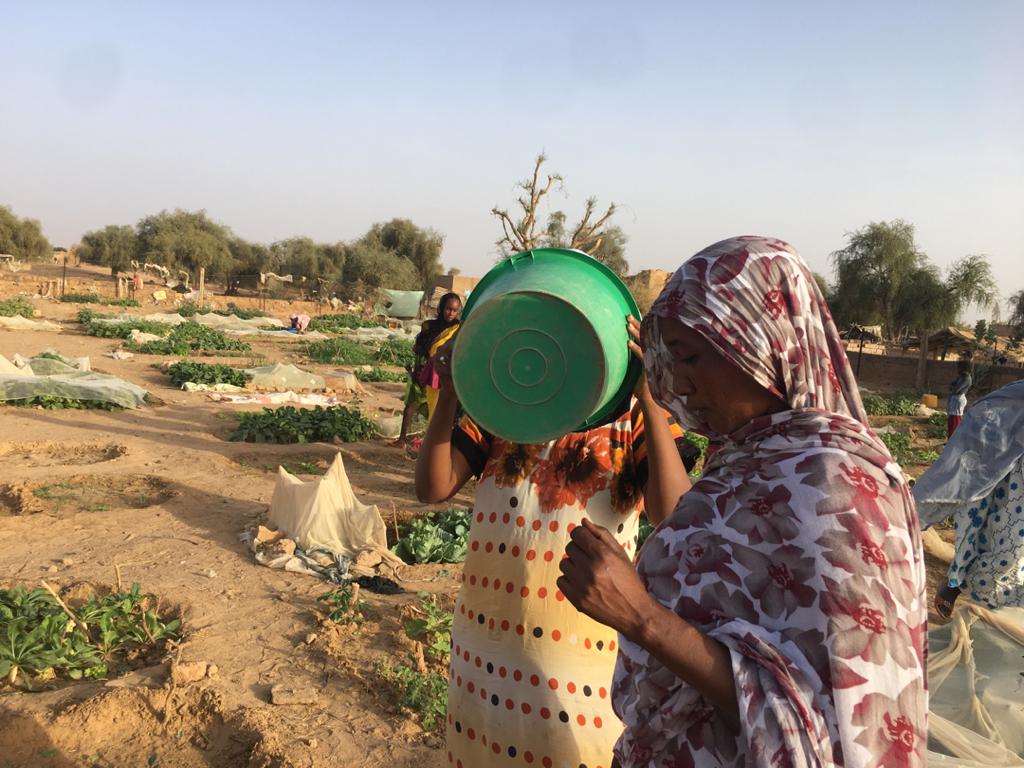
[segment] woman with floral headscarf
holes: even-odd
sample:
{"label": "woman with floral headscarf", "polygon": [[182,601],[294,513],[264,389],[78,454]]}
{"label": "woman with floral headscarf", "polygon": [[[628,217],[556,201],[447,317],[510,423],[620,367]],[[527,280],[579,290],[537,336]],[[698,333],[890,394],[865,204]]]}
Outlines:
{"label": "woman with floral headscarf", "polygon": [[573,532],[558,585],[567,598],[587,615],[621,632],[620,652],[613,683],[613,704],[626,728],[615,749],[619,766],[924,766],[926,736],[926,607],[918,522],[907,484],[885,447],[868,427],[865,411],[829,311],[807,267],[790,245],[774,239],[744,236],[712,245],[685,263],[667,284],[644,324],[645,366],[654,397],[684,426],[722,443],[701,477],[639,551],[635,569],[602,528],[587,521]]}

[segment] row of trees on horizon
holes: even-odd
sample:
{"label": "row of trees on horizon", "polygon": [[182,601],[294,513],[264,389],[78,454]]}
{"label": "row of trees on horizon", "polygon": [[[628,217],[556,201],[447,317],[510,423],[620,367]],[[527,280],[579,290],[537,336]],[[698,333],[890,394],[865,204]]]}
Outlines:
{"label": "row of trees on horizon", "polygon": [[[86,233],[75,248],[82,261],[108,267],[115,272],[132,270],[132,261],[153,263],[194,275],[203,267],[209,279],[227,283],[237,276],[264,273],[289,274],[345,298],[361,298],[376,289],[427,290],[442,273],[443,234],[400,217],[372,225],[364,235],[350,242],[320,243],[302,236],[265,244],[246,241],[202,211],[178,210],[143,217],[135,226],[110,225]],[[840,329],[854,324],[882,326],[884,335],[891,340],[959,324],[964,313],[973,306],[999,319],[1001,312],[999,291],[986,255],[965,255],[943,272],[916,243],[913,224],[898,220],[871,223],[846,235],[846,245],[831,254],[832,280],[815,274]],[[546,155],[537,156],[530,176],[518,182],[515,213],[496,206],[490,211],[502,228],[496,243],[500,259],[516,252],[541,247],[569,247],[587,252],[624,277],[629,269],[626,253],[627,235],[614,223],[615,203],[599,209],[595,198],[588,198],[578,222],[570,226],[567,213],[550,205],[551,195],[565,189],[562,175],[545,171]],[[18,217],[8,208],[0,207],[0,251],[27,261],[50,260],[53,250],[37,221]],[[1010,299],[1008,322],[1024,340],[1024,289]]]}

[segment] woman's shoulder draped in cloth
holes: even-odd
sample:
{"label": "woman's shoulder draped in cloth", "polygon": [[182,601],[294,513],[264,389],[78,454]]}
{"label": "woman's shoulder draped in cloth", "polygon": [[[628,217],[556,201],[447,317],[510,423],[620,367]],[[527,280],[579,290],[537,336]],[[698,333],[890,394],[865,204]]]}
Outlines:
{"label": "woman's shoulder draped in cloth", "polygon": [[1024,454],[1024,381],[1019,381],[995,391],[977,401],[968,411],[938,460],[919,478],[913,490],[922,526],[928,527],[944,520],[964,505],[986,498]]}

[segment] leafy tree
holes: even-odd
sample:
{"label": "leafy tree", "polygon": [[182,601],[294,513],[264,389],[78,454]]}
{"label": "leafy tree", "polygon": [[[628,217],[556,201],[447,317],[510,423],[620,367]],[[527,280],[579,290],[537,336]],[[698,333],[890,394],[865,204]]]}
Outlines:
{"label": "leafy tree", "polygon": [[935,329],[955,324],[963,310],[972,305],[983,309],[993,306],[997,295],[995,282],[987,259],[982,256],[967,256],[954,263],[943,280],[936,266],[924,263],[907,276],[895,303],[894,314],[900,327],[915,331],[919,337],[920,353],[917,377],[917,387],[923,386],[928,352],[927,339]]}
{"label": "leafy tree", "polygon": [[812,276],[816,283],[822,295],[827,301],[830,297],[830,288],[826,278],[820,273],[812,271]]}
{"label": "leafy tree", "polygon": [[396,218],[387,222],[375,224],[362,239],[363,243],[375,250],[384,250],[407,260],[413,265],[419,276],[419,289],[428,290],[442,273],[441,256],[444,239],[441,234],[431,229],[422,229],[408,219]]}
{"label": "leafy tree", "polygon": [[234,265],[231,248],[233,235],[227,227],[211,220],[204,211],[191,212],[178,209],[172,212],[165,211],[142,219],[138,224],[138,259],[161,264],[168,267],[194,272],[204,267],[210,277],[223,278],[230,274]]}
{"label": "leafy tree", "polygon": [[629,264],[625,256],[625,248],[628,238],[619,227],[614,225],[606,228],[602,237],[589,251],[590,255],[607,266],[619,276],[625,276],[629,270]]}
{"label": "leafy tree", "polygon": [[[624,256],[625,236],[620,229],[610,227],[609,223],[616,211],[615,203],[610,204],[602,215],[598,213],[596,197],[587,198],[580,221],[571,230],[566,226],[567,218],[562,210],[551,213],[543,230],[538,233],[538,227],[541,202],[554,189],[563,190],[564,178],[558,173],[546,174],[546,179],[541,180],[541,167],[548,159],[542,152],[536,159],[531,177],[520,181],[517,185],[521,192],[517,200],[521,215],[517,219],[506,209],[493,207],[491,212],[501,222],[503,235],[495,242],[503,256],[539,247],[563,247],[577,249],[595,256],[614,269],[618,266],[624,271],[628,268]],[[606,238],[610,238],[614,241],[601,250]],[[602,253],[603,259],[595,254]]]}
{"label": "leafy tree", "polygon": [[20,218],[8,207],[0,206],[0,253],[13,255],[17,260],[32,261],[40,261],[49,259],[53,253],[53,248],[42,232],[40,223],[36,220],[25,218]]}
{"label": "leafy tree", "polygon": [[847,234],[847,247],[832,253],[836,276],[834,295],[836,299],[833,311],[843,324],[854,323],[871,324],[881,320],[888,338],[894,338],[898,332],[896,309],[899,294],[912,274],[921,279],[920,270],[926,266],[926,257],[915,243],[913,225],[898,219],[891,222],[874,222],[859,230]]}
{"label": "leafy tree", "polygon": [[249,242],[241,238],[234,237],[229,244],[229,249],[231,256],[233,273],[237,275],[255,275],[263,272],[276,271],[277,265],[273,263],[270,248],[262,244]]}
{"label": "leafy tree", "polygon": [[973,331],[976,341],[980,343],[982,341],[987,337],[988,331],[988,326],[985,319],[979,319],[974,328]]}
{"label": "leafy tree", "polygon": [[[625,248],[628,238],[620,227],[613,225],[605,228],[600,239],[591,244],[586,252],[597,260],[603,263],[620,276],[626,275],[629,270],[629,265],[625,255]],[[567,215],[562,211],[555,211],[550,214],[543,234],[538,244],[544,247],[563,248],[571,247],[570,233],[566,229]]]}
{"label": "leafy tree", "polygon": [[361,240],[349,246],[346,250],[343,279],[337,286],[337,291],[342,298],[350,299],[362,297],[381,288],[389,288],[399,290],[422,290],[421,276],[411,261],[381,247],[379,243],[373,243]]}
{"label": "leafy tree", "polygon": [[134,228],[127,226],[109,225],[102,229],[88,232],[83,236],[77,251],[81,261],[109,267],[113,273],[129,270],[137,251],[137,238]]}
{"label": "leafy tree", "polygon": [[1017,330],[1017,335],[1024,336],[1024,289],[1013,294],[1010,300],[1010,317],[1008,323]]}

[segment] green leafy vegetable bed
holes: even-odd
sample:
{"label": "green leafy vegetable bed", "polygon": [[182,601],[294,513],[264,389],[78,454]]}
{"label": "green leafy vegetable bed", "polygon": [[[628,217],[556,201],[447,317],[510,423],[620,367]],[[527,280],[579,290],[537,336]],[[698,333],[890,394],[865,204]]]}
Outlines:
{"label": "green leafy vegetable bed", "polygon": [[0,316],[11,317],[19,315],[26,318],[30,318],[34,316],[34,308],[31,302],[25,297],[18,296],[7,300],[0,301]]}
{"label": "green leafy vegetable bed", "polygon": [[166,369],[171,378],[172,384],[179,387],[188,382],[199,384],[228,384],[241,387],[247,383],[249,376],[243,370],[225,365],[186,361],[182,361],[173,364]]}
{"label": "green leafy vegetable bed", "polygon": [[74,679],[101,678],[152,651],[163,651],[166,643],[180,639],[180,621],[160,614],[156,598],[142,593],[137,582],[130,591],[103,596],[91,596],[85,604],[73,611],[77,621],[73,621],[48,591],[39,588],[29,591],[23,588],[0,589],[0,686],[20,684],[30,688],[38,681],[59,677]]}
{"label": "green leafy vegetable bed", "polygon": [[335,314],[333,315],[322,315],[311,319],[309,330],[330,333],[343,333],[353,329],[365,327],[380,327],[380,324],[372,321],[366,320],[355,314]]}
{"label": "green leafy vegetable bed", "polygon": [[101,299],[99,295],[95,293],[67,293],[60,297],[60,301],[64,303],[89,303],[96,304],[101,302]]}
{"label": "green leafy vegetable bed", "polygon": [[445,511],[413,520],[407,525],[398,543],[393,551],[407,563],[459,563],[465,560],[471,517],[469,510],[452,508]]}
{"label": "green leafy vegetable bed", "polygon": [[376,351],[369,345],[338,338],[310,342],[306,346],[306,354],[313,361],[324,364],[338,364],[361,365],[372,364],[376,362]]}
{"label": "green leafy vegetable bed", "polygon": [[163,339],[130,346],[135,350],[146,354],[167,355],[179,355],[183,356],[195,351],[232,352],[251,352],[251,346],[246,342],[229,337],[222,332],[193,322],[187,322],[173,328]]}
{"label": "green leafy vegetable bed", "polygon": [[359,411],[341,406],[326,408],[317,406],[312,409],[299,409],[288,405],[275,409],[264,408],[261,412],[238,413],[239,425],[230,440],[263,443],[286,443],[329,442],[337,438],[344,442],[354,442],[372,437],[375,432],[375,424]]}
{"label": "green leafy vegetable bed", "polygon": [[403,371],[390,371],[375,367],[370,370],[357,369],[355,375],[359,381],[368,382],[404,382],[408,374]]}
{"label": "green leafy vegetable bed", "polygon": [[918,404],[915,400],[906,397],[888,398],[872,394],[863,396],[863,403],[866,411],[869,415],[880,416],[910,416],[915,415]]}
{"label": "green leafy vegetable bed", "polygon": [[376,348],[370,345],[339,338],[333,338],[310,342],[306,347],[306,354],[313,361],[324,364],[361,365],[378,364],[376,365],[413,366],[415,362],[415,356],[411,342],[403,339],[385,340]]}
{"label": "green leafy vegetable bed", "polygon": [[113,411],[123,409],[116,404],[104,401],[92,400],[80,400],[56,396],[42,395],[27,399],[8,401],[10,405],[26,407],[41,407],[48,410],[73,409],[91,409]]}

